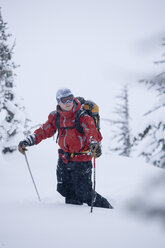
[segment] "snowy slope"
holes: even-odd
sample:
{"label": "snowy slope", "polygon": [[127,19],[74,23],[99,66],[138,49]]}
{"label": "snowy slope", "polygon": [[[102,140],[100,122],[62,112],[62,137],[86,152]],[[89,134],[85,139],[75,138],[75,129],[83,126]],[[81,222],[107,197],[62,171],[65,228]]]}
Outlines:
{"label": "snowy slope", "polygon": [[6,159],[0,157],[0,205],[1,209],[0,214],[0,248],[34,248],[38,247],[43,248],[52,248],[56,247],[63,248],[92,247],[99,248],[103,247],[107,248],[111,247],[115,248],[126,247],[160,247],[165,247],[164,230],[157,222],[146,221],[129,213],[126,206],[129,201],[134,199],[135,195],[143,190],[143,181],[151,177],[160,173],[159,169],[146,164],[138,160],[125,158],[114,156],[104,153],[102,157],[97,160],[96,177],[97,183],[96,187],[98,192],[107,197],[115,208],[114,210],[95,208],[91,215],[90,209],[87,205],[79,206],[65,205],[64,200],[56,191],[56,180],[55,173],[57,156],[56,153],[57,147],[53,139],[49,139],[34,147],[30,148],[27,154],[29,161],[42,201],[39,202],[35,193],[27,167],[23,156],[17,153]]}

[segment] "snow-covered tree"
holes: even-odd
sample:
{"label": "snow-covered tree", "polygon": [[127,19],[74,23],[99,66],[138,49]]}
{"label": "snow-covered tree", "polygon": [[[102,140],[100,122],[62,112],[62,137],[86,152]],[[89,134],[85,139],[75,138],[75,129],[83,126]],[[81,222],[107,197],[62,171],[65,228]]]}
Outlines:
{"label": "snow-covered tree", "polygon": [[0,10],[0,149],[3,153],[12,152],[17,149],[17,141],[16,139],[17,135],[23,133],[24,129],[25,121],[26,120],[24,112],[24,107],[20,99],[17,99],[16,92],[16,87],[14,83],[15,76],[15,72],[14,72],[17,67],[12,59],[14,46],[15,45],[9,46],[9,39],[11,35],[7,33],[7,23],[4,22],[1,13],[1,8]]}
{"label": "snow-covered tree", "polygon": [[113,127],[113,134],[112,139],[113,139],[110,150],[115,151],[120,155],[129,156],[130,156],[131,150],[131,138],[130,125],[129,123],[130,119],[129,108],[128,91],[128,87],[129,86],[125,85],[124,86],[121,93],[117,98],[119,101],[116,106],[114,112],[115,115],[114,120],[110,120],[110,122]]}
{"label": "snow-covered tree", "polygon": [[[162,58],[156,61],[154,61],[154,64],[159,64],[157,65],[165,63],[165,53],[163,53],[161,57]],[[165,46],[165,38],[163,38],[163,41],[161,45],[164,46]]]}
{"label": "snow-covered tree", "polygon": [[[148,162],[150,162],[157,166],[161,167],[165,167],[165,72],[160,73],[162,74],[157,75],[151,79],[149,80],[141,80],[142,83],[146,84],[148,89],[153,89],[156,93],[157,101],[150,111],[149,112],[145,114],[141,127],[139,131],[139,138],[138,136],[139,144],[138,146],[139,154],[145,156]],[[164,59],[159,60],[153,63],[165,63]]]}

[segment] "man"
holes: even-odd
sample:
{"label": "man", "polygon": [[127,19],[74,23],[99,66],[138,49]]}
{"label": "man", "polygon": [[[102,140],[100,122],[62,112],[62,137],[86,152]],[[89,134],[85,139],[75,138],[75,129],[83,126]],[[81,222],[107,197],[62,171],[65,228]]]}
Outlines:
{"label": "man", "polygon": [[31,135],[19,143],[19,151],[24,154],[27,146],[37,145],[43,140],[53,136],[58,130],[58,142],[60,149],[58,150],[59,156],[57,168],[57,190],[61,195],[65,197],[65,203],[83,205],[81,204],[86,203],[91,207],[93,194],[95,194],[93,206],[107,208],[112,208],[109,202],[103,197],[96,192],[93,192],[92,187],[91,175],[92,173],[92,157],[99,157],[101,154],[101,147],[100,143],[102,139],[100,132],[96,128],[93,118],[87,114],[82,114],[79,119],[79,124],[84,132],[80,132],[76,129],[75,122],[76,114],[81,108],[81,104],[74,96],[70,89],[63,88],[65,89],[59,89],[56,95],[57,103],[57,109],[48,115],[48,121],[44,124]]}

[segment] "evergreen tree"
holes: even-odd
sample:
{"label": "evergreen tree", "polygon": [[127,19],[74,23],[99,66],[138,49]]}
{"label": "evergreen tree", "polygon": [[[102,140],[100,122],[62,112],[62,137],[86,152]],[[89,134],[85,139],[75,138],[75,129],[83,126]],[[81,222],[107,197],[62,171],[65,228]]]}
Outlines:
{"label": "evergreen tree", "polygon": [[[150,80],[141,80],[142,83],[146,84],[147,88],[149,89],[153,89],[156,93],[157,101],[156,103],[148,113],[146,113],[143,119],[143,123],[138,139],[138,148],[139,154],[145,156],[148,162],[150,162],[157,166],[161,167],[165,167],[165,72],[160,73],[162,74],[157,75]],[[165,62],[163,58],[160,60],[153,63],[159,64],[160,62],[161,64]]]}
{"label": "evergreen tree", "polygon": [[1,13],[1,8],[0,11],[0,149],[3,153],[12,152],[17,149],[17,143],[16,139],[17,135],[23,133],[24,129],[25,121],[26,119],[24,113],[24,108],[20,100],[16,98],[15,90],[15,86],[14,82],[15,74],[14,72],[17,67],[12,60],[14,45],[10,48],[8,43],[11,35],[6,33],[7,29],[7,23],[4,22]]}
{"label": "evergreen tree", "polygon": [[131,151],[131,138],[129,122],[130,118],[129,113],[129,107],[128,92],[128,88],[125,84],[120,95],[116,97],[121,101],[116,105],[114,112],[116,117],[116,120],[111,120],[110,122],[114,129],[113,132],[114,134],[112,138],[113,139],[113,143],[111,146],[111,150],[114,151],[115,151],[120,155],[128,156],[129,158]]}

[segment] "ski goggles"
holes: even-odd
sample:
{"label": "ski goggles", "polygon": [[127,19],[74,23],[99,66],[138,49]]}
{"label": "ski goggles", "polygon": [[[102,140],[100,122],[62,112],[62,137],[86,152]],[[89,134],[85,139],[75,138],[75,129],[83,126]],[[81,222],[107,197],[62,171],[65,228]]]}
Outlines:
{"label": "ski goggles", "polygon": [[59,101],[60,102],[64,104],[72,102],[74,100],[74,96],[72,95],[68,95],[70,96],[62,97],[60,98]]}

